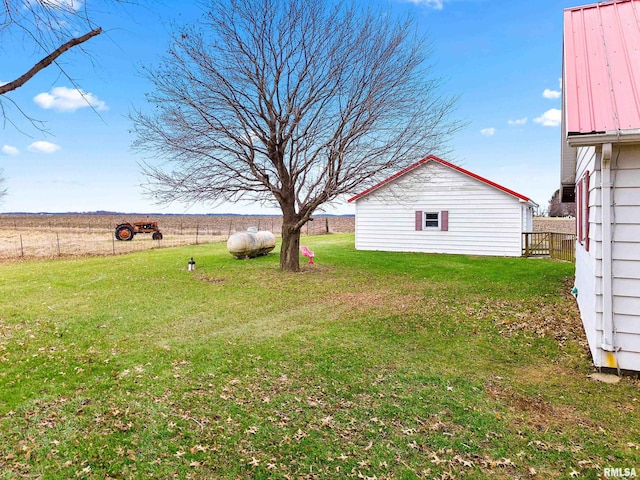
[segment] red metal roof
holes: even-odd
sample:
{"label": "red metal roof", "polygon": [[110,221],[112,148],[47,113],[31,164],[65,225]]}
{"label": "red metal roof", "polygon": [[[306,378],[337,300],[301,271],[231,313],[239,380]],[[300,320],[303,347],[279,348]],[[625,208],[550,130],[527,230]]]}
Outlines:
{"label": "red metal roof", "polygon": [[566,130],[569,135],[578,134],[614,132],[640,128],[640,0],[618,0],[565,9],[564,14],[564,52],[563,87],[565,99]]}
{"label": "red metal roof", "polygon": [[529,198],[489,180],[462,168],[437,157],[433,155],[430,155],[401,170],[393,175],[349,199],[348,202],[350,203],[359,199],[413,170],[430,161],[434,161],[471,177],[527,202],[537,205]]}

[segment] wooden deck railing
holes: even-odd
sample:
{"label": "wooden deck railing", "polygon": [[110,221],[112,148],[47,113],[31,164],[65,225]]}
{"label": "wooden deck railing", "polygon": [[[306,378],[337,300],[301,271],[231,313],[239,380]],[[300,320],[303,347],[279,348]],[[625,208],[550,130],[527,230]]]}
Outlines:
{"label": "wooden deck railing", "polygon": [[576,236],[572,234],[545,232],[523,232],[523,246],[522,255],[526,257],[539,256],[547,256],[556,259],[573,262],[575,261],[575,246]]}

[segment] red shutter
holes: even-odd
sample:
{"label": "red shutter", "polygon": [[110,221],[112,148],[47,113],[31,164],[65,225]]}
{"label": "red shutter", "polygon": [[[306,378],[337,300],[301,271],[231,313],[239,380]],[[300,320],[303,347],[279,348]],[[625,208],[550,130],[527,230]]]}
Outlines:
{"label": "red shutter", "polygon": [[419,231],[423,230],[423,212],[421,211],[415,211],[415,231]]}
{"label": "red shutter", "polygon": [[440,219],[441,231],[448,231],[448,211],[445,210],[440,212]]}
{"label": "red shutter", "polygon": [[583,192],[583,183],[581,178],[577,184],[577,201],[576,205],[577,227],[577,238],[579,243],[582,244],[583,242]]}
{"label": "red shutter", "polygon": [[584,204],[583,214],[584,218],[584,231],[585,247],[586,251],[589,251],[589,224],[590,226],[589,217],[589,182],[590,178],[589,171],[585,172],[583,192]]}

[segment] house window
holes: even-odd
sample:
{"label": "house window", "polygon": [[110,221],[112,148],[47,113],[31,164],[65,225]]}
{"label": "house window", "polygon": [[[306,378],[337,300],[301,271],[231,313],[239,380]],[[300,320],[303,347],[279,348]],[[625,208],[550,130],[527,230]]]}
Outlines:
{"label": "house window", "polygon": [[449,227],[449,214],[448,210],[444,210],[437,212],[433,212],[415,211],[415,230],[421,231],[422,230],[433,230],[448,231]]}
{"label": "house window", "polygon": [[589,251],[589,187],[589,172],[587,171],[583,177],[576,183],[576,204],[577,238],[579,243],[584,246],[585,250]]}
{"label": "house window", "polygon": [[438,212],[424,212],[424,224],[425,228],[439,228],[440,226],[440,213]]}

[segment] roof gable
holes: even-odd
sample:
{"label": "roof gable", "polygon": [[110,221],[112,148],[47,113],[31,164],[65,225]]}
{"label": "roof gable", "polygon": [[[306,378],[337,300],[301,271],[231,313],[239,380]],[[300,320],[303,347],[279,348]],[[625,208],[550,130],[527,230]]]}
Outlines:
{"label": "roof gable", "polygon": [[616,132],[640,129],[640,0],[618,0],[565,9],[564,13],[563,100],[567,136],[582,134]]}
{"label": "roof gable", "polygon": [[430,162],[436,162],[444,166],[457,171],[517,198],[523,201],[531,204],[537,206],[537,204],[527,197],[496,183],[462,168],[437,157],[433,155],[430,155],[405,168],[358,194],[348,200],[349,203],[354,202],[380,188],[395,181],[399,178],[409,173]]}

